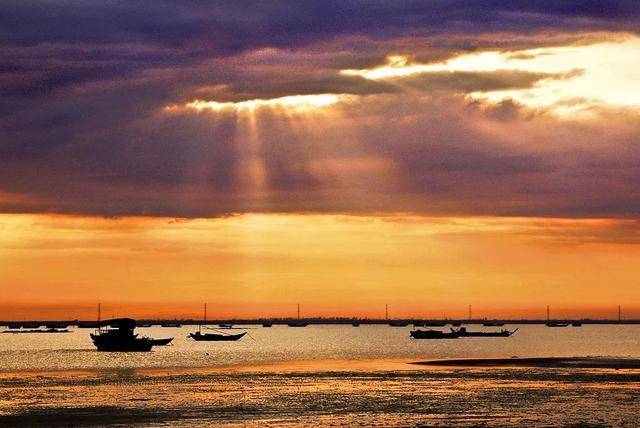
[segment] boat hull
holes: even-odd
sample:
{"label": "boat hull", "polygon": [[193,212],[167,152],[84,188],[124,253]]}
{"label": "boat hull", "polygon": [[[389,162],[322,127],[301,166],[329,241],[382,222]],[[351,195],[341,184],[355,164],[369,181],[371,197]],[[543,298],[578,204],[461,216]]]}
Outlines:
{"label": "boat hull", "polygon": [[434,339],[432,340],[441,339],[456,339],[460,337],[459,333],[453,331],[451,332],[445,332],[434,330],[415,330],[410,332],[410,336],[415,339]]}
{"label": "boat hull", "polygon": [[90,334],[92,340],[98,351],[105,352],[150,352],[155,342],[151,339],[132,337],[125,340],[116,340],[110,337],[105,337],[105,336]]}
{"label": "boat hull", "polygon": [[194,333],[190,333],[189,337],[197,341],[236,341],[242,338],[247,333],[245,332],[239,334],[231,335],[233,334],[228,335],[207,333],[203,334],[198,332]]}

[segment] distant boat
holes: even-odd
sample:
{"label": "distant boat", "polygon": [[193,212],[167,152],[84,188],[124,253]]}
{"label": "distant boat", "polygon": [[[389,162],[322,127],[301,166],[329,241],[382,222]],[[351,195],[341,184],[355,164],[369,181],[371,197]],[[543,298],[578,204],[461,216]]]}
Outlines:
{"label": "distant boat", "polygon": [[287,323],[287,325],[290,327],[305,327],[309,325],[309,323],[308,322],[295,321]]}
{"label": "distant boat", "polygon": [[201,333],[201,331],[197,331],[197,332],[189,334],[189,337],[197,341],[235,341],[240,339],[247,333],[245,332],[237,334],[208,333]]}
{"label": "distant boat", "polygon": [[455,327],[458,327],[462,325],[462,322],[458,321],[455,321],[451,322],[451,325]]}
{"label": "distant boat", "polygon": [[565,327],[569,326],[569,323],[565,322],[553,321],[547,321],[545,325],[548,327]]}
{"label": "distant boat", "polygon": [[267,328],[272,327],[273,323],[271,322],[265,322],[262,324],[262,328],[263,327]]}
{"label": "distant boat", "polygon": [[152,327],[154,325],[151,323],[141,323],[143,324],[138,324],[137,327],[144,328]]}
{"label": "distant boat", "polygon": [[233,328],[233,324],[231,323],[222,323],[218,325],[220,328]]}
{"label": "distant boat", "polygon": [[577,321],[572,321],[571,324],[572,327],[582,327],[582,321],[578,321],[576,320]]}
{"label": "distant boat", "polygon": [[504,322],[490,321],[484,321],[482,325],[486,327],[500,327],[505,325],[505,323]]}
{"label": "distant boat", "polygon": [[34,333],[32,334],[45,333],[71,333],[71,331],[67,329],[49,328],[47,329],[28,329],[24,330],[20,329],[15,329],[5,330],[1,333],[22,334],[29,334]]}
{"label": "distant boat", "polygon": [[[196,341],[236,341],[242,338],[247,332],[236,334],[231,334],[219,332],[215,333],[202,333],[202,324],[205,323],[206,325],[207,315],[207,305],[205,302],[204,307],[204,312],[203,323],[200,323],[199,327],[197,331],[193,333],[189,333],[188,337]],[[226,324],[230,326],[225,328],[232,328],[232,324]]]}
{"label": "distant boat", "polygon": [[92,322],[88,323],[78,323],[77,326],[79,328],[89,328],[94,329],[98,328],[98,323]]}
{"label": "distant boat", "polygon": [[161,323],[160,325],[161,327],[170,328],[180,328],[181,326],[181,324],[176,322],[172,323],[171,322],[167,322],[165,323]]}
{"label": "distant boat", "polygon": [[150,339],[153,341],[153,345],[156,346],[164,346],[168,345],[172,342],[173,338],[164,338],[162,339]]}
{"label": "distant boat", "polygon": [[449,332],[436,330],[427,329],[429,330],[414,330],[410,332],[410,336],[415,339],[455,339],[461,336],[457,331],[453,330]]}
{"label": "distant boat", "polygon": [[[98,323],[98,331],[94,334],[89,334],[98,351],[113,352],[147,352],[151,350],[153,346],[168,344],[174,338],[166,339],[154,339],[146,337],[141,337],[134,332],[136,325],[136,320],[129,318],[122,318],[109,320]],[[106,330],[101,328],[106,326]]]}
{"label": "distant boat", "polygon": [[290,327],[305,327],[309,325],[309,323],[307,322],[300,321],[300,304],[297,304],[297,321],[291,321],[286,324]]}
{"label": "distant boat", "polygon": [[360,325],[360,323],[356,322],[352,323],[352,326],[355,327],[359,327]]}
{"label": "distant boat", "polygon": [[389,326],[394,327],[407,327],[409,324],[409,322],[401,321],[390,321],[389,324]]}
{"label": "distant boat", "polygon": [[443,327],[447,325],[447,322],[445,321],[427,321],[423,323],[423,326],[432,327]]}
{"label": "distant boat", "polygon": [[458,333],[460,337],[509,337],[515,333],[518,329],[511,331],[504,329],[500,331],[485,332],[481,331],[468,331],[465,327],[461,327],[457,330],[451,330]]}

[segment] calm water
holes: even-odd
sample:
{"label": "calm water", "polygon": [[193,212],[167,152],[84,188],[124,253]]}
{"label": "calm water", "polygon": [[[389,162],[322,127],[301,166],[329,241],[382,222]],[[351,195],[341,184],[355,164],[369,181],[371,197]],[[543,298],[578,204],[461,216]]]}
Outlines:
{"label": "calm water", "polygon": [[561,356],[601,356],[640,357],[640,326],[584,326],[580,328],[549,328],[542,326],[519,326],[519,331],[511,338],[470,338],[447,341],[410,340],[409,329],[366,325],[356,328],[349,326],[311,326],[304,328],[273,327],[248,329],[249,335],[238,342],[220,343],[193,342],[185,337],[194,327],[140,329],[140,333],[155,337],[175,337],[174,346],[154,348],[154,352],[135,354],[95,352],[86,329],[58,335],[0,335],[0,425],[80,425],[209,426],[213,424],[244,425],[380,425],[559,425],[585,423],[600,426],[638,426],[640,422],[640,371],[614,370],[499,368],[439,368],[414,366],[406,363],[435,358]]}

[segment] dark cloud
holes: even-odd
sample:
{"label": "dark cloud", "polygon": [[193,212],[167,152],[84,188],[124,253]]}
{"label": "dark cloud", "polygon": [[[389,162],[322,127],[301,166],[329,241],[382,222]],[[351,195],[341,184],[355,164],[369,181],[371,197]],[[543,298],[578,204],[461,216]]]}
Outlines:
{"label": "dark cloud", "polygon": [[[460,95],[472,91],[525,88],[544,80],[571,77],[522,71],[429,73],[384,83],[338,73],[340,69],[370,67],[383,63],[387,54],[410,54],[417,61],[439,61],[457,54],[491,47],[509,50],[593,40],[583,33],[604,30],[636,31],[640,7],[634,2],[578,1],[564,2],[446,1],[212,2],[38,1],[4,1],[0,23],[0,211],[56,212],[104,215],[214,216],[246,211],[414,211],[436,213],[522,215],[633,216],[640,214],[640,202],[634,185],[638,178],[637,128],[631,114],[585,130],[506,101],[496,106],[469,102]],[[200,99],[224,102],[325,92],[360,95],[336,107],[333,115],[301,118],[271,107],[259,110],[251,123],[237,112],[163,111],[163,107]],[[611,142],[606,130],[611,125],[622,129]]]}

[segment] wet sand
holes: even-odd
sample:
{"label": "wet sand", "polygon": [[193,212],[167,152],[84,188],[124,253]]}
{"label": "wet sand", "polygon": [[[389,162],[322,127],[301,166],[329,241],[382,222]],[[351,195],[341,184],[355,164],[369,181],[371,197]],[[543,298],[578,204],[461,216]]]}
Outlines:
{"label": "wet sand", "polygon": [[432,360],[417,362],[411,362],[410,364],[425,366],[469,367],[518,367],[541,368],[574,368],[597,369],[640,369],[640,359],[630,358],[586,357],[559,357],[523,358],[514,357],[510,358],[487,358]]}
{"label": "wet sand", "polygon": [[[442,360],[434,366],[403,363],[396,361],[325,361],[321,363],[301,361],[285,365],[265,365],[224,370],[207,368],[185,368],[58,371],[45,373],[5,372],[0,378],[0,426],[176,426],[181,427],[204,426],[312,426],[323,425],[346,426],[518,426],[638,426],[640,422],[637,405],[640,395],[640,373],[632,370],[586,370],[575,367],[578,362],[599,368],[628,367],[640,360],[604,358],[522,358],[518,362],[545,364],[545,366],[506,366],[503,359],[451,360],[468,366],[444,366]],[[558,366],[569,361],[575,365]],[[563,368],[549,371],[549,366]],[[482,362],[493,366],[473,365]]]}

